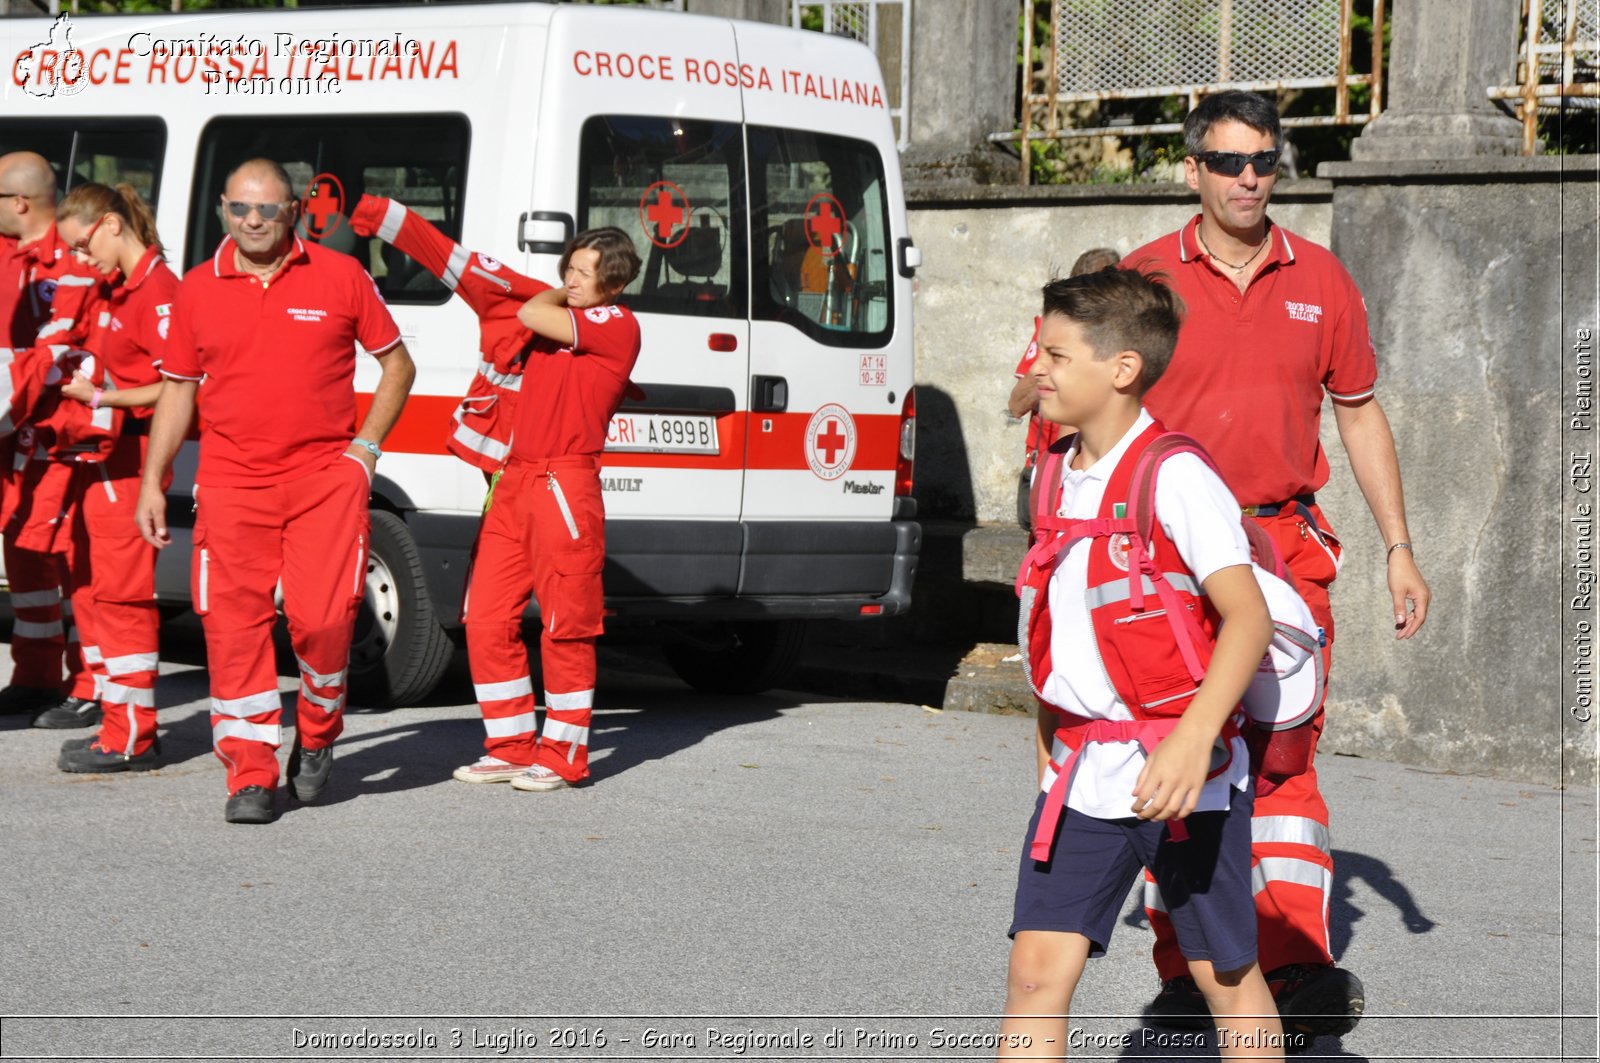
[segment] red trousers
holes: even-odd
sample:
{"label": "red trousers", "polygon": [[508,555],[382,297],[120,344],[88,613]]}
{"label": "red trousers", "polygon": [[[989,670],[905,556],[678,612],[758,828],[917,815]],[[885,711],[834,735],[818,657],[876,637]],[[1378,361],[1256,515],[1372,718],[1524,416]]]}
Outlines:
{"label": "red trousers", "polygon": [[84,660],[97,658],[92,639],[82,641],[69,601],[88,580],[79,567],[83,559],[75,555],[70,531],[69,494],[78,466],[17,455],[18,460],[6,471],[5,484],[7,518],[3,550],[15,619],[11,649],[13,664],[11,684],[58,691],[89,699],[97,697],[97,684]]}
{"label": "red trousers", "polygon": [[226,766],[229,794],[247,786],[277,787],[281,707],[271,634],[275,620],[274,591],[280,579],[291,641],[301,670],[296,725],[303,748],[318,749],[331,745],[341,732],[352,627],[365,589],[370,482],[364,464],[343,454],[328,467],[289,482],[261,487],[199,487],[192,570],[192,598],[204,626],[211,688],[211,719],[215,752]]}
{"label": "red trousers", "polygon": [[[1328,924],[1333,871],[1327,808],[1319,790],[1314,763],[1304,773],[1281,779],[1259,780],[1252,819],[1252,874],[1258,920],[1258,963],[1264,973],[1289,964],[1332,964]],[[1341,549],[1319,507],[1313,505],[1303,510],[1292,506],[1272,517],[1254,517],[1272,538],[1316,620],[1325,633],[1324,664],[1330,666],[1334,629],[1328,590],[1337,574]],[[1158,888],[1147,872],[1145,882],[1145,908],[1157,938],[1152,954],[1162,981],[1186,975],[1189,968],[1179,949]],[[1319,738],[1326,718],[1320,710],[1311,726]]]}
{"label": "red trousers", "polygon": [[145,752],[156,739],[154,690],[158,666],[159,614],[155,601],[156,550],[140,537],[134,519],[146,438],[122,436],[104,464],[76,465],[73,489],[73,547],[78,579],[72,598],[75,621],[83,636],[83,656],[94,677],[103,715],[97,743],[104,748],[127,755]]}
{"label": "red trousers", "polygon": [[[511,459],[493,486],[475,548],[463,614],[472,678],[485,725],[487,753],[513,764],[542,764],[574,783],[588,776],[588,743],[595,683],[595,639],[603,630],[604,514],[597,457],[569,457],[534,463]],[[542,733],[538,730],[528,650],[521,637],[522,615],[533,597],[539,602],[542,630],[540,647],[546,717]]]}

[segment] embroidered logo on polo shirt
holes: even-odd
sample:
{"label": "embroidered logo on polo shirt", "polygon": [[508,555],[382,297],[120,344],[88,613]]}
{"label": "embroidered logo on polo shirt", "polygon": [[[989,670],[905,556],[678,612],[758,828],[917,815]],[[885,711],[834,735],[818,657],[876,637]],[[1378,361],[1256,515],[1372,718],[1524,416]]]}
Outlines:
{"label": "embroidered logo on polo shirt", "polygon": [[290,307],[285,309],[293,320],[314,323],[321,323],[328,315],[327,310]]}
{"label": "embroidered logo on polo shirt", "polygon": [[590,307],[585,312],[585,316],[590,320],[598,324],[603,324],[610,318],[620,318],[622,313],[619,307],[610,306],[608,307]]}
{"label": "embroidered logo on polo shirt", "polygon": [[1324,309],[1318,305],[1285,300],[1285,307],[1291,319],[1313,323],[1319,323]]}

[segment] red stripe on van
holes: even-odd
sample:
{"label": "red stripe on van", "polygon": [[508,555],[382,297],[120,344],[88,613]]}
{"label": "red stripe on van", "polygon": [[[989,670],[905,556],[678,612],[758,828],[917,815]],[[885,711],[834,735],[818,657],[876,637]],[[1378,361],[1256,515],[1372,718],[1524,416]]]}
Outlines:
{"label": "red stripe on van", "polygon": [[[602,465],[613,467],[714,469],[799,470],[809,468],[804,443],[811,412],[763,413],[748,416],[756,423],[746,439],[747,414],[742,411],[718,417],[719,454],[606,453]],[[412,395],[382,448],[389,453],[443,455],[459,399],[444,396]],[[849,468],[862,471],[893,471],[896,467],[900,429],[900,414],[853,414],[856,452]],[[369,394],[357,394],[357,423],[364,419],[373,397]]]}

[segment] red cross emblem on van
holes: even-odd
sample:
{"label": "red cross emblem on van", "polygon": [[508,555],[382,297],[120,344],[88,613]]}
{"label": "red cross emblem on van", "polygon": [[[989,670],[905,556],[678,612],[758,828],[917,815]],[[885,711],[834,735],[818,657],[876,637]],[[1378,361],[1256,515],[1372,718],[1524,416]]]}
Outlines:
{"label": "red cross emblem on van", "polygon": [[304,220],[306,234],[319,242],[334,232],[345,222],[345,197],[341,182],[333,174],[323,173],[314,177],[308,184],[301,202],[301,215]]}

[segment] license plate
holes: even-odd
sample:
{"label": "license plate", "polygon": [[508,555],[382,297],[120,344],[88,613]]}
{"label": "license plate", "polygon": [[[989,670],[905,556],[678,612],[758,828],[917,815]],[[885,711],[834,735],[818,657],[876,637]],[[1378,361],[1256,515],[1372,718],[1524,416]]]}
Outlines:
{"label": "license plate", "polygon": [[614,453],[662,453],[719,454],[719,445],[716,417],[709,415],[618,412],[609,422],[605,450]]}

